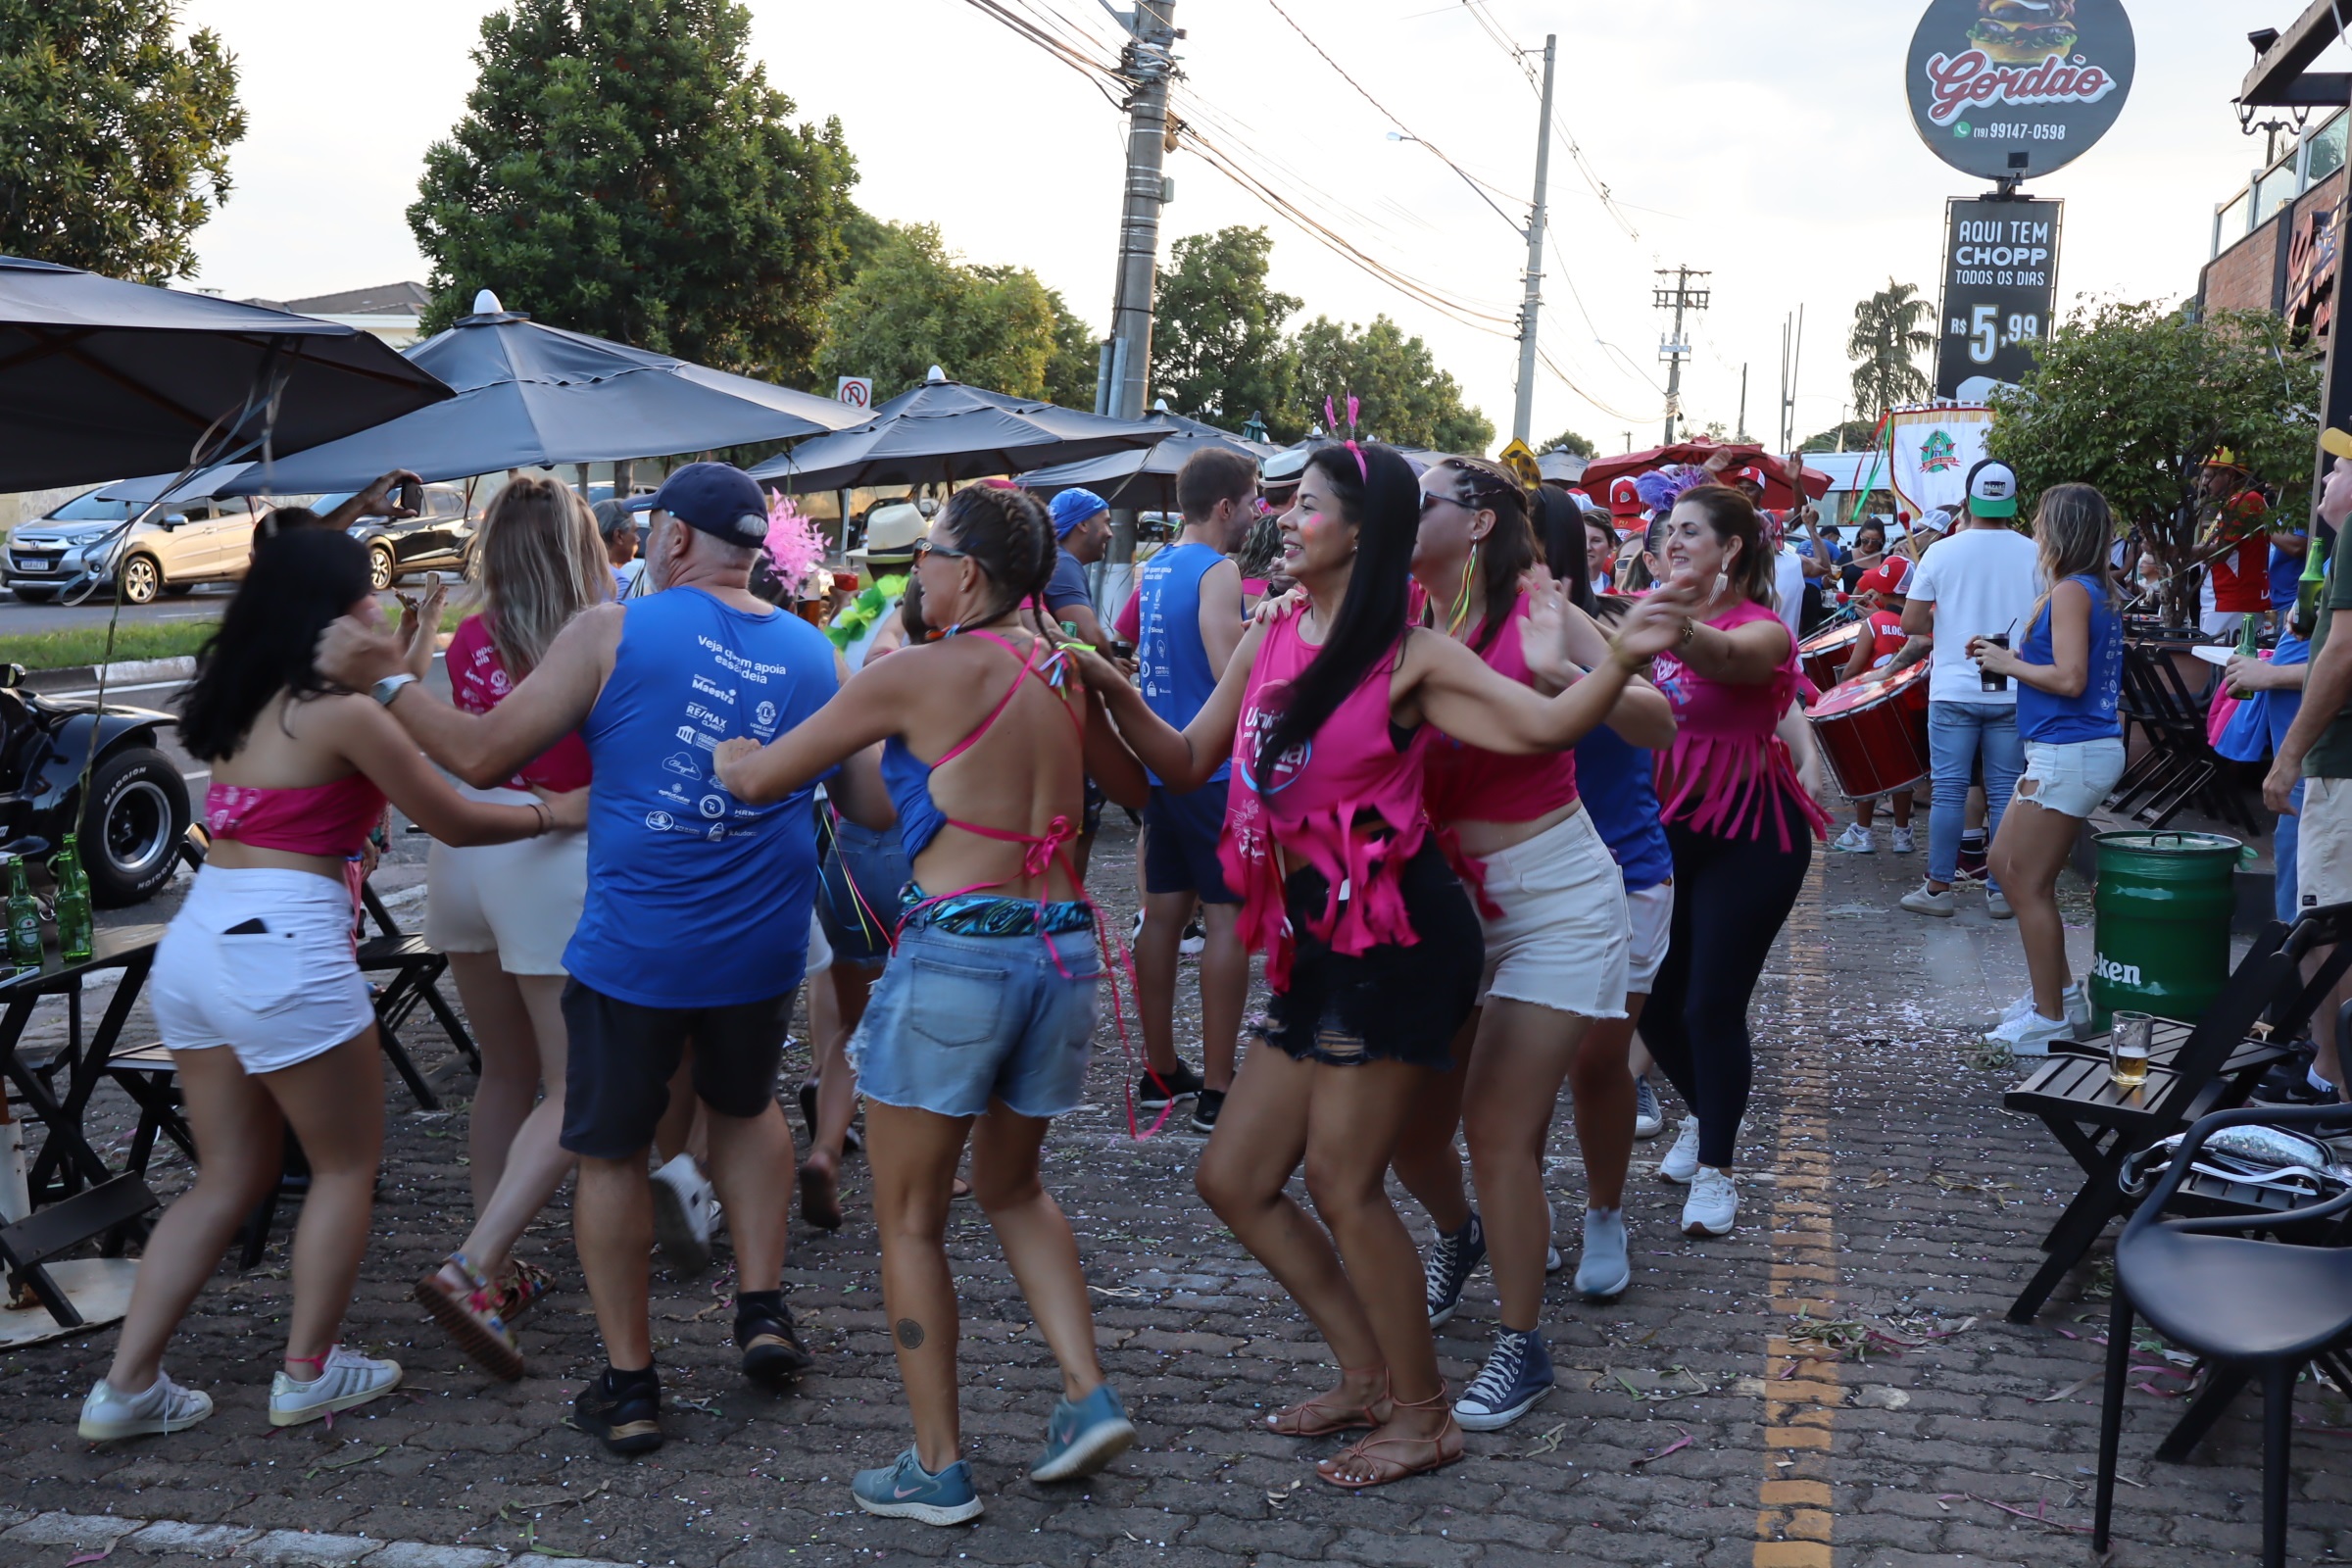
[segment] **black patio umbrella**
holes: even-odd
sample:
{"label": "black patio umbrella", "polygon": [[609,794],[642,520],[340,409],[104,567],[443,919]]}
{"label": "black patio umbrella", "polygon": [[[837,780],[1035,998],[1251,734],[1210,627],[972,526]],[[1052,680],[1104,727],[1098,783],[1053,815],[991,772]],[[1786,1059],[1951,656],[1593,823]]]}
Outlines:
{"label": "black patio umbrella", "polygon": [[1023,486],[1048,497],[1063,489],[1081,487],[1093,490],[1114,505],[1139,510],[1175,511],[1175,477],[1194,453],[1211,445],[1229,448],[1256,462],[1281,450],[1168,412],[1163,400],[1143,422],[1146,426],[1163,427],[1170,433],[1147,451],[1128,451],[1030,471],[1022,477]]}
{"label": "black patio umbrella", "polygon": [[451,397],[450,388],[380,341],[348,325],[208,296],[127,282],[54,264],[0,255],[0,492],[45,489],[259,456],[296,453]]}
{"label": "black patio umbrella", "polygon": [[870,416],[831,400],[531,320],[526,314],[502,310],[494,296],[483,290],[474,313],[406,352],[408,361],[458,389],[454,399],[312,450],[293,461],[255,466],[221,486],[220,494],[321,494],[356,490],[394,468],[409,468],[427,481],[464,478],[514,468],[660,457],[800,437],[842,428]]}
{"label": "black patio umbrella", "polygon": [[894,484],[916,484],[1022,473],[1036,468],[1152,447],[1172,433],[1165,427],[1071,411],[1039,399],[1018,398],[953,381],[934,366],[926,382],[885,403],[855,427],[813,439],[750,470],[753,476],[776,488],[802,493]]}

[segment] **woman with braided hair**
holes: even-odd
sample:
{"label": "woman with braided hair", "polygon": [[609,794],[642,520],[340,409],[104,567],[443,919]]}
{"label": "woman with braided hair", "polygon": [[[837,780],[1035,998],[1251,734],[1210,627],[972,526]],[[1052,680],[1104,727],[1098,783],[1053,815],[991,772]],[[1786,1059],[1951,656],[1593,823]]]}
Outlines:
{"label": "woman with braided hair", "polygon": [[1088,773],[1121,804],[1144,804],[1145,778],[1028,605],[1042,593],[1058,550],[1044,507],[1015,488],[983,482],[951,497],[919,549],[904,610],[910,645],[861,670],[813,717],[762,748],[745,739],[720,745],[715,758],[718,781],[745,803],[776,801],[876,741],[913,873],[897,917],[896,952],[848,1049],[864,1096],[885,1300],[916,1440],[892,1465],[857,1475],[853,1494],[865,1511],[942,1526],[983,1511],[960,1448],[956,1372],[957,1308],[944,1235],[957,1164],[969,1140],[973,1195],[989,1217],[1063,1379],[1031,1478],[1048,1483],[1094,1474],[1133,1442],[1134,1429],[1097,1360],[1090,1301],[1070,1225],[1039,1181],[1040,1150],[1051,1119],[1081,1104],[1102,962],[1095,916],[1067,854],[1082,817]]}

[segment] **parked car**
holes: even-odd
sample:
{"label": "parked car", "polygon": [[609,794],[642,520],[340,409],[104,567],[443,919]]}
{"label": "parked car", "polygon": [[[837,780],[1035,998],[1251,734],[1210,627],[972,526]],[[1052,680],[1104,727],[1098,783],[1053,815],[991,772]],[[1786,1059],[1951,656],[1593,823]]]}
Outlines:
{"label": "parked car", "polygon": [[[0,663],[0,855],[20,854],[36,862],[60,850],[67,832],[76,832],[94,905],[104,908],[143,903],[170,881],[192,813],[187,785],[173,762],[158,746],[159,730],[176,721],[165,712],[109,703],[102,709],[90,700],[49,697],[23,690],[24,667]],[[91,762],[95,751],[86,799],[80,787],[83,767]]]}
{"label": "parked car", "polygon": [[[371,583],[381,592],[410,574],[436,569],[462,574],[469,567],[477,523],[467,513],[465,488],[456,484],[436,483],[423,486],[424,504],[418,515],[409,518],[363,517],[349,528],[350,535],[368,548]],[[349,493],[324,497],[315,504],[321,514],[349,499]]]}
{"label": "parked car", "polygon": [[0,555],[0,575],[19,600],[46,604],[87,573],[105,585],[120,575],[124,602],[144,606],[164,594],[183,594],[199,583],[240,581],[248,564],[256,520],[289,499],[231,498],[175,503],[171,512],[133,522],[143,509],[134,503],[99,500],[102,486],[62,505],[43,517],[17,526]]}

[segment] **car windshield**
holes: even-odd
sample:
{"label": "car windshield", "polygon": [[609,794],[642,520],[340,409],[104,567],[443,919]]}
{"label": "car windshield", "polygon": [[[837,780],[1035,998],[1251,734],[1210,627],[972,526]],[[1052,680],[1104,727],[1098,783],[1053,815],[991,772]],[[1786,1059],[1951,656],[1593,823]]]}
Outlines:
{"label": "car windshield", "polygon": [[45,520],[59,521],[122,520],[134,508],[128,503],[100,501],[100,490],[94,489],[59,507],[47,514]]}

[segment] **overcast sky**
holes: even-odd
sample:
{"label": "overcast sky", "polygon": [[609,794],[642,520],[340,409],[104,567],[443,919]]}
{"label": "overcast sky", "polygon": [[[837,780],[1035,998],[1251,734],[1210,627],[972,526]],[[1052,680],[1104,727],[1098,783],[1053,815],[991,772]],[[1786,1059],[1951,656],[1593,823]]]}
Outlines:
{"label": "overcast sky", "polygon": [[[1800,434],[1831,425],[1848,399],[1844,338],[1855,301],[1893,276],[1936,296],[1944,199],[1980,188],[1931,156],[1910,126],[1900,75],[1922,0],[1648,0],[1622,6],[1486,0],[1509,39],[1539,52],[1546,29],[1559,33],[1560,121],[1620,205],[1614,220],[1556,140],[1550,171],[1555,249],[1540,336],[1575,388],[1540,371],[1534,435],[1575,427],[1609,452],[1654,440],[1663,404],[1651,270],[1684,264],[1712,270],[1713,308],[1696,320],[1684,397],[1692,419],[1735,421],[1748,366],[1747,427],[1772,437],[1785,318],[1807,313],[1796,403]],[[1424,148],[1387,139],[1393,124],[1283,20],[1286,11],[1371,97],[1483,181],[1521,194],[1532,186],[1538,103],[1512,59],[1459,0],[1179,0],[1181,108],[1350,244],[1477,314],[1512,318],[1524,260],[1524,196],[1497,199],[1509,222]],[[962,0],[753,0],[755,52],[808,119],[839,116],[862,172],[856,199],[884,219],[934,221],[970,261],[1030,266],[1100,331],[1107,322],[1124,152],[1123,120],[1085,78]],[[405,220],[426,147],[461,116],[485,0],[187,0],[184,21],[217,28],[239,59],[251,132],[232,153],[233,198],[198,236],[202,285],[239,296],[289,298],[427,275]],[[2104,143],[2032,191],[2066,200],[2062,296],[2186,297],[2210,249],[2213,212],[2261,158],[2261,138],[2241,136],[2229,101],[2252,57],[2246,31],[2290,23],[2298,0],[2129,0],[2140,56],[2132,99]],[[1238,222],[1272,226],[1275,283],[1318,313],[1359,322],[1384,312],[1421,337],[1507,435],[1517,348],[1378,281],[1187,150],[1177,152],[1161,242]],[[1113,55],[1116,31],[1098,0],[1010,0],[1062,21],[1075,45]]]}

